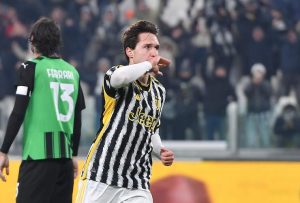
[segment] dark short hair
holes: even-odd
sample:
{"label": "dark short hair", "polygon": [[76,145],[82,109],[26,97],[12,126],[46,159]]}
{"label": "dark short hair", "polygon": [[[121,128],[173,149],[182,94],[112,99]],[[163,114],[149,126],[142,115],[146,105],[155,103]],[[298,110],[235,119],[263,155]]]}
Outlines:
{"label": "dark short hair", "polygon": [[123,48],[124,53],[126,58],[128,62],[130,60],[126,54],[126,51],[125,51],[127,47],[133,49],[135,48],[137,43],[138,43],[139,38],[139,34],[144,33],[151,33],[157,36],[158,34],[158,30],[157,26],[150,22],[148,21],[142,20],[133,24],[127,28],[123,34],[122,38]]}
{"label": "dark short hair", "polygon": [[34,23],[29,34],[29,38],[28,38],[31,44],[35,47],[37,52],[45,56],[50,56],[57,52],[59,49],[62,43],[62,41],[59,27],[58,26],[52,19],[44,17],[42,17]]}

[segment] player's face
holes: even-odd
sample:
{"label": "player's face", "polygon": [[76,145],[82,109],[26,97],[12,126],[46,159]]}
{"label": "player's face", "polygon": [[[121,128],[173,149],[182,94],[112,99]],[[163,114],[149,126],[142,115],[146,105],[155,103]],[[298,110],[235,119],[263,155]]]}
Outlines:
{"label": "player's face", "polygon": [[159,40],[158,42],[157,36],[151,33],[142,33],[140,34],[139,35],[139,40],[135,48],[135,49],[132,50],[132,54],[133,55],[129,56],[131,65],[132,64],[134,64],[146,61],[146,60],[150,61],[154,59],[152,58],[158,58]]}

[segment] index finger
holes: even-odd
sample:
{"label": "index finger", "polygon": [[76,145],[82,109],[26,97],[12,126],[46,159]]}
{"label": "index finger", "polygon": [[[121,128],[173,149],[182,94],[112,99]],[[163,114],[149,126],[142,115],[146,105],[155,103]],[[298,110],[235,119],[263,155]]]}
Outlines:
{"label": "index finger", "polygon": [[9,166],[7,166],[6,169],[6,175],[9,175]]}
{"label": "index finger", "polygon": [[6,178],[3,174],[1,170],[0,172],[0,177],[2,180],[2,181],[6,182]]}

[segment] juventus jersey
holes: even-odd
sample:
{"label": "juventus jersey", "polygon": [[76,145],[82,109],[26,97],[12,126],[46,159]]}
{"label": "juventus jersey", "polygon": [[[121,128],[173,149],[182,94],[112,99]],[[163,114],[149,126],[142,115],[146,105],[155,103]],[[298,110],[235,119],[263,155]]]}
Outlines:
{"label": "juventus jersey", "polygon": [[109,185],[128,188],[149,189],[149,182],[151,174],[152,159],[151,154],[153,149],[151,141],[152,135],[157,131],[160,124],[161,111],[165,100],[165,88],[151,75],[147,86],[143,86],[138,80],[131,83],[128,86],[117,89],[113,88],[110,84],[110,80],[112,73],[119,67],[115,66],[110,69],[106,74],[104,80],[102,95],[103,100],[102,125],[92,145],[83,170],[82,179],[88,179],[105,183]]}

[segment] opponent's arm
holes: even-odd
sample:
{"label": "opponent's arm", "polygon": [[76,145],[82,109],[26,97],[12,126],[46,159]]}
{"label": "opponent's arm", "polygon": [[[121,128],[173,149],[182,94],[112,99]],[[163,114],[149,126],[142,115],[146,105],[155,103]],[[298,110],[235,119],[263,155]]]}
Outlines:
{"label": "opponent's arm", "polygon": [[20,95],[16,95],[16,97],[14,107],[12,112],[9,118],[7,127],[3,143],[1,148],[1,152],[7,154],[23,122],[28,104],[29,102],[29,98],[28,96]]}
{"label": "opponent's arm", "polygon": [[78,97],[77,98],[74,116],[74,123],[73,134],[72,138],[73,148],[72,161],[73,165],[74,179],[77,177],[78,173],[78,163],[77,158],[79,146],[81,135],[82,118],[82,114],[81,113],[84,108],[85,110],[85,101],[83,92],[79,81]]}
{"label": "opponent's arm", "polygon": [[12,112],[9,118],[7,128],[2,146],[0,152],[0,177],[5,183],[6,179],[3,173],[3,169],[6,169],[6,175],[9,175],[9,160],[7,154],[14,140],[15,139],[22,124],[24,119],[27,107],[29,101],[29,97],[17,95],[15,100],[15,104]]}
{"label": "opponent's arm", "polygon": [[31,62],[27,62],[22,64],[18,70],[17,79],[16,87],[17,85],[16,93],[15,102],[12,113],[9,118],[5,135],[0,151],[0,177],[3,181],[7,181],[2,172],[5,167],[6,170],[6,174],[9,175],[9,160],[7,154],[14,140],[15,139],[22,124],[25,116],[28,104],[30,99],[30,95],[33,89],[34,83],[34,78],[35,64]]}
{"label": "opponent's arm", "polygon": [[77,156],[78,155],[78,151],[81,135],[82,117],[82,113],[81,115],[82,110],[86,108],[84,96],[81,86],[79,81],[78,97],[77,98],[74,115],[73,134],[72,138],[73,148],[73,156]]}

